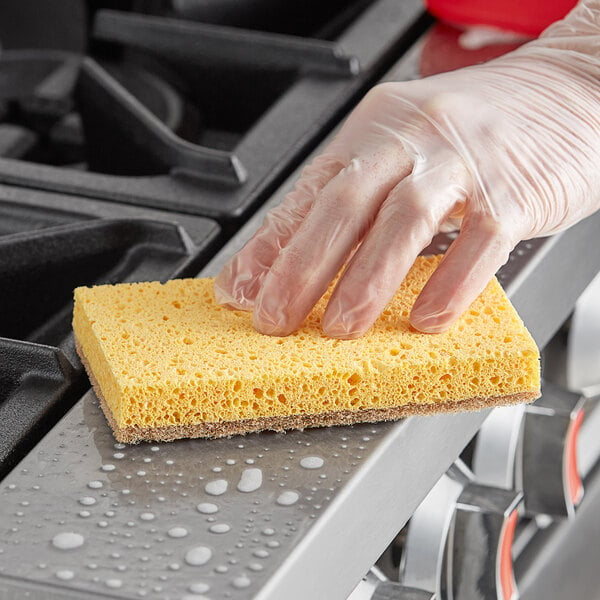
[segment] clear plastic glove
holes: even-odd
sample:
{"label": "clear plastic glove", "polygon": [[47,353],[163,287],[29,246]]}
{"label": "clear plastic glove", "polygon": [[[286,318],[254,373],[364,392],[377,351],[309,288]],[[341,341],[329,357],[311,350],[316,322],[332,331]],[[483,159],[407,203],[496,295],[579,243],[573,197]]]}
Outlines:
{"label": "clear plastic glove", "polygon": [[477,297],[520,240],[551,234],[564,229],[600,208],[600,1],[579,5],[566,20],[553,25],[539,39],[491,62],[414,82],[386,83],[373,88],[355,109],[331,144],[304,170],[294,190],[267,217],[262,227],[217,277],[215,289],[218,301],[235,308],[253,310],[254,327],[265,334],[286,335],[297,329],[340,270],[346,266],[323,315],[322,330],[331,337],[354,338],[367,331],[392,298],[417,255],[440,229],[460,223],[460,232],[415,303],[410,318],[412,325],[423,332],[444,332]]}

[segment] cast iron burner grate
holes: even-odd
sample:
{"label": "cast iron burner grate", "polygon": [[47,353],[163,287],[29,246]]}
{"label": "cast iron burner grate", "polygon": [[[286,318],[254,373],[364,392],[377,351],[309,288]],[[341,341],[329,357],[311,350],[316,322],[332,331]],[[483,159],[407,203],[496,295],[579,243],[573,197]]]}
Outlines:
{"label": "cast iron burner grate", "polygon": [[214,249],[219,231],[217,224],[205,218],[124,207],[99,201],[0,187],[0,287],[10,292],[0,295],[0,471],[0,478],[26,453],[83,393],[89,385],[75,351],[71,325],[73,289],[80,285],[166,279],[178,276],[192,276],[205,264]]}
{"label": "cast iron burner grate", "polygon": [[90,56],[60,51],[11,49],[0,55],[0,181],[25,187],[43,188],[90,197],[214,217],[233,228],[265,199],[356,98],[427,25],[420,2],[389,0],[354,0],[341,12],[339,1],[300,10],[311,18],[292,17],[301,7],[277,11],[270,0],[265,0],[253,10],[253,20],[236,11],[232,2],[134,2],[132,11],[92,10]]}

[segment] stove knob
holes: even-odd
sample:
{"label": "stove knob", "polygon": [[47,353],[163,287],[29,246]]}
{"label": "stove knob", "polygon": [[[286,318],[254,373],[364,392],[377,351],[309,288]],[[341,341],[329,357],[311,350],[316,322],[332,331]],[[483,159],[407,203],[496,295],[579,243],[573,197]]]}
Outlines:
{"label": "stove knob", "polygon": [[347,600],[436,600],[435,594],[414,588],[408,588],[396,582],[390,581],[387,578],[377,567],[373,567],[361,581]]}
{"label": "stove knob", "polygon": [[448,599],[461,600],[489,599],[498,600],[516,600],[518,596],[514,577],[511,551],[518,517],[518,508],[523,496],[517,492],[471,483],[464,490],[458,500],[454,517],[452,536],[447,545],[447,555],[445,583],[449,592]]}
{"label": "stove knob", "polygon": [[474,481],[473,474],[458,460],[434,487],[419,507],[409,522],[405,549],[400,567],[400,580],[404,584],[435,591],[441,600],[516,600],[518,595],[513,574],[511,550],[522,493],[483,485]]}
{"label": "stove knob", "polygon": [[533,405],[497,408],[492,412],[479,431],[473,457],[473,470],[478,482],[507,489],[515,488],[523,491],[525,512],[530,515],[545,514],[556,516],[572,516],[583,495],[583,487],[578,468],[577,453],[577,439],[584,415],[585,398],[545,382],[543,388],[543,396]]}
{"label": "stove knob", "polygon": [[520,468],[516,469],[516,483],[518,488],[523,490],[525,495],[525,509],[528,514],[545,514],[561,516],[573,516],[575,509],[580,503],[585,493],[578,468],[577,453],[577,439],[583,421],[585,398],[550,384],[545,384],[542,398],[534,404],[527,407],[525,413],[522,448],[522,463]]}

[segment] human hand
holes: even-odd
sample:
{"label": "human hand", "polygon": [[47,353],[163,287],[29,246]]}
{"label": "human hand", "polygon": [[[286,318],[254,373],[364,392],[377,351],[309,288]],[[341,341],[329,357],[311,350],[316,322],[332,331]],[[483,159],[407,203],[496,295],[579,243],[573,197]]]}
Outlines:
{"label": "human hand", "polygon": [[235,308],[253,310],[254,325],[260,332],[285,336],[298,328],[340,270],[346,266],[323,315],[322,330],[331,337],[354,338],[366,332],[391,299],[417,255],[438,231],[451,223],[461,222],[460,233],[416,301],[410,317],[413,327],[429,333],[447,330],[478,295],[520,240],[560,232],[600,207],[600,59],[599,53],[600,19],[595,12],[595,22],[585,21],[574,42],[572,27],[558,24],[548,29],[548,34],[508,55],[488,63],[418,81],[380,84],[367,94],[323,153],[305,168],[293,191],[268,215],[262,227],[216,278],[216,299]]}

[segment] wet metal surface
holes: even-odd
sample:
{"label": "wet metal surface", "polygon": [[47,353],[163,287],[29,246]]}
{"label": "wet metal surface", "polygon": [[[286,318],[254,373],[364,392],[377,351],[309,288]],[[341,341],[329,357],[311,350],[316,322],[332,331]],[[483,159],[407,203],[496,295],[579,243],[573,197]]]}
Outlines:
{"label": "wet metal surface", "polygon": [[367,425],[281,434],[271,433],[217,440],[185,440],[168,444],[129,446],[116,443],[91,391],[3,483],[0,489],[0,574],[74,589],[104,592],[116,598],[251,598],[336,496],[390,425]]}

